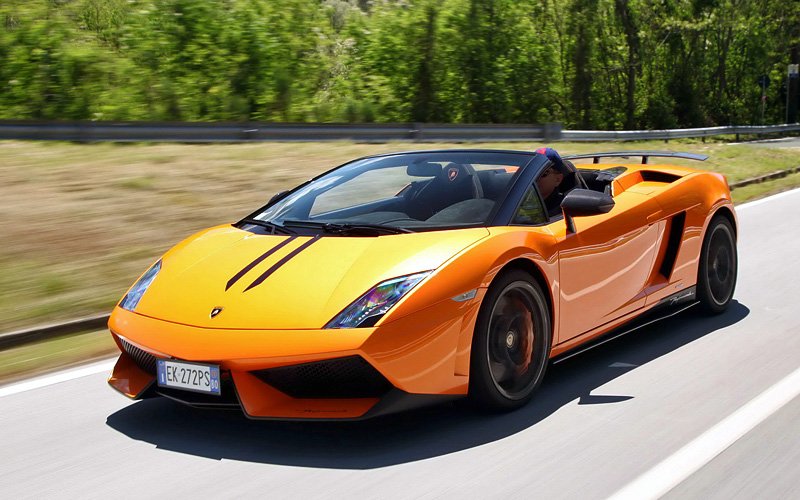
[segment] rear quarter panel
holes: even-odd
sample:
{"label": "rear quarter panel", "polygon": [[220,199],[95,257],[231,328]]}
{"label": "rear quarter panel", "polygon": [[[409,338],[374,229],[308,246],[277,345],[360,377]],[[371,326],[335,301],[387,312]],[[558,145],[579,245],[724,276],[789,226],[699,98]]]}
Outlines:
{"label": "rear quarter panel", "polygon": [[[648,296],[648,305],[653,304],[681,288],[685,288],[696,284],[700,253],[705,232],[712,218],[722,209],[729,210],[734,216],[735,225],[735,212],[726,179],[720,174],[696,171],[652,194],[661,207],[661,212],[657,216],[657,220],[667,220],[682,211],[686,211],[685,228],[668,286],[651,290]],[[657,260],[663,259],[664,247]]]}

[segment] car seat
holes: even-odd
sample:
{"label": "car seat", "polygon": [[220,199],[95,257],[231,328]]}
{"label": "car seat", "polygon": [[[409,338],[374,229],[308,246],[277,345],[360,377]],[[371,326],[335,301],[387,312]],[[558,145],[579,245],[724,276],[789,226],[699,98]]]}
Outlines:
{"label": "car seat", "polygon": [[429,182],[420,188],[414,196],[412,203],[414,207],[408,207],[415,213],[410,214],[416,218],[423,220],[447,207],[465,200],[483,198],[483,191],[481,185],[463,164],[449,163],[442,168],[440,173]]}

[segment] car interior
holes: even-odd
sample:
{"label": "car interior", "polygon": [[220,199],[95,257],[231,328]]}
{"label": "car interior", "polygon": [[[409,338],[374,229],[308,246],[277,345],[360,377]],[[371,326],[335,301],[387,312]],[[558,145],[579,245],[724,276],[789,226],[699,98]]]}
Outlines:
{"label": "car interior", "polygon": [[[314,218],[342,222],[355,222],[398,225],[404,227],[418,227],[477,223],[484,222],[510,186],[515,171],[504,168],[496,168],[476,170],[469,164],[427,162],[409,165],[407,169],[408,175],[421,178],[409,183],[392,198],[322,214]],[[615,167],[607,170],[587,169],[577,169],[573,163],[565,160],[564,164],[569,172],[563,179],[559,189],[565,194],[576,188],[587,189],[611,194],[611,184],[614,178],[624,171],[624,167]]]}
{"label": "car interior", "polygon": [[612,190],[611,188],[613,180],[627,170],[622,166],[617,166],[606,169],[578,169],[579,176],[586,185],[586,188],[607,194],[612,196]]}
{"label": "car interior", "polygon": [[[394,171],[379,169],[361,171],[337,180],[317,192],[311,192],[292,203],[282,215],[283,220],[305,220],[343,224],[370,224],[387,225],[410,229],[478,224],[486,222],[506,194],[519,167],[505,164],[483,164],[453,161],[430,161],[421,158],[414,163],[389,165]],[[563,161],[568,171],[558,189],[565,194],[576,188],[589,189],[610,194],[612,180],[624,170],[624,166],[605,170],[578,169],[569,161]],[[370,173],[372,177],[357,187],[335,191],[338,186],[353,186],[362,173]],[[392,184],[401,187],[387,193]],[[327,197],[326,202],[317,201]],[[386,179],[393,180],[387,184]]]}
{"label": "car interior", "polygon": [[355,222],[398,225],[404,227],[416,227],[480,223],[486,221],[492,211],[508,189],[516,169],[504,168],[483,169],[478,171],[470,164],[426,162],[407,166],[407,175],[420,178],[409,183],[392,198],[320,214],[314,219],[333,220],[340,222]]}

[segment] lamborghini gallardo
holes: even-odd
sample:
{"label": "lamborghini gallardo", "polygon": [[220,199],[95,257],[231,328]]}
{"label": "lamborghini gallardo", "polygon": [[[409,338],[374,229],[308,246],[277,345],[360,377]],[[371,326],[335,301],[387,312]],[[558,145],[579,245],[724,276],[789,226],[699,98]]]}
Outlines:
{"label": "lamborghini gallardo", "polygon": [[537,151],[449,150],[384,154],[358,159],[324,173],[288,191],[276,194],[267,204],[236,223],[210,228],[186,239],[163,255],[136,281],[113,310],[108,327],[121,352],[108,384],[131,399],[165,397],[196,407],[239,409],[252,419],[361,419],[450,399],[464,398],[489,411],[517,410],[533,398],[550,364],[647,323],[692,307],[714,315],[723,312],[732,300],[737,274],[737,221],[726,179],[720,174],[652,162],[656,158],[707,159],[701,155],[672,152],[615,152],[560,157],[545,149]]}

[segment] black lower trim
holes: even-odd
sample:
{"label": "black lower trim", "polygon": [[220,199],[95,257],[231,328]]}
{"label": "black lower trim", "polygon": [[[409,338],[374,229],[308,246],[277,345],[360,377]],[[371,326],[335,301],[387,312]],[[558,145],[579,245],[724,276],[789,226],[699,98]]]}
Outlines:
{"label": "black lower trim", "polygon": [[364,415],[354,420],[362,420],[376,417],[384,415],[397,413],[425,407],[464,398],[467,395],[443,395],[413,394],[394,388]]}
{"label": "black lower trim", "polygon": [[155,383],[152,389],[153,393],[196,408],[218,408],[239,409],[240,405],[232,378],[223,378],[221,381],[221,395],[206,394],[159,386]]}
{"label": "black lower trim", "polygon": [[395,387],[362,416],[351,418],[316,418],[296,417],[298,418],[253,416],[244,412],[246,417],[251,420],[282,421],[345,422],[354,422],[430,406],[464,398],[467,395],[436,395],[408,393],[396,388]]}
{"label": "black lower trim", "polygon": [[698,303],[696,299],[696,285],[687,288],[662,299],[652,308],[640,315],[590,341],[581,344],[551,359],[551,364],[556,364],[617,338],[661,320],[673,316],[694,306]]}
{"label": "black lower trim", "polygon": [[[292,421],[341,422],[360,421],[382,416],[416,409],[464,398],[467,395],[446,395],[414,394],[389,386],[373,407],[360,417],[330,418],[304,417],[272,417],[254,416],[247,413],[232,378],[222,379],[222,395],[218,396],[161,387],[153,382],[141,395],[141,398],[164,397],[185,405],[197,408],[228,410],[241,410],[248,419],[254,420],[277,421]],[[331,361],[339,361],[351,358],[364,359],[357,356],[346,358],[336,358]]]}

